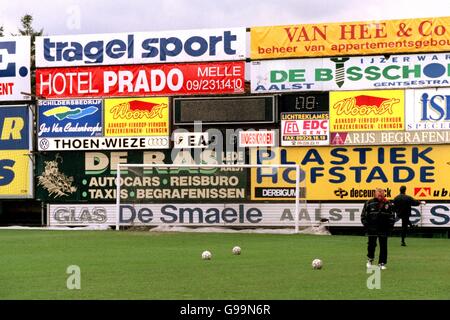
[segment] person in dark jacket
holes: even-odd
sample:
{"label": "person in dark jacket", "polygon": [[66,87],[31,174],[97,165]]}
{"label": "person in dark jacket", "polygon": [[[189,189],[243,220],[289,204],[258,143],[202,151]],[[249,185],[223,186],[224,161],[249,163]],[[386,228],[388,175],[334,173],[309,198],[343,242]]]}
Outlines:
{"label": "person in dark jacket", "polygon": [[413,227],[413,225],[410,220],[411,212],[411,206],[418,206],[421,204],[425,204],[425,201],[419,201],[410,196],[406,195],[406,186],[400,186],[400,194],[394,198],[394,203],[398,217],[402,220],[401,246],[406,246],[405,239],[407,235],[408,226]]}
{"label": "person in dark jacket", "polygon": [[364,205],[361,216],[361,221],[367,230],[368,238],[368,251],[367,258],[368,256],[367,268],[371,267],[374,260],[376,245],[377,247],[377,238],[379,243],[380,248],[378,264],[381,269],[386,269],[387,259],[388,254],[387,245],[388,236],[392,230],[395,223],[395,211],[394,204],[385,197],[385,191],[378,187],[375,191],[375,197],[367,201]]}

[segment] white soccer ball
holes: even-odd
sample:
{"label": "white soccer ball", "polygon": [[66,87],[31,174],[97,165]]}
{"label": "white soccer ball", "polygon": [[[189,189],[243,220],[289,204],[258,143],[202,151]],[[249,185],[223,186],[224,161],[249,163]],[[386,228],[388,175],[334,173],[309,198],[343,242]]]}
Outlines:
{"label": "white soccer ball", "polygon": [[321,269],[323,265],[323,264],[322,260],[318,259],[314,259],[312,262],[312,265],[313,269]]}
{"label": "white soccer ball", "polygon": [[241,248],[239,246],[235,246],[234,248],[233,246],[232,253],[235,255],[240,255],[241,253]]}
{"label": "white soccer ball", "polygon": [[212,256],[211,252],[209,251],[204,251],[202,254],[202,259],[205,260],[210,260]]}

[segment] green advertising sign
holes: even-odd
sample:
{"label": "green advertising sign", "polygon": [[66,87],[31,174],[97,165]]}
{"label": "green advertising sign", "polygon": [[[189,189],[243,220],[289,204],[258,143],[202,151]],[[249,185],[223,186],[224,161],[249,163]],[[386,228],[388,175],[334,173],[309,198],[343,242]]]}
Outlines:
{"label": "green advertising sign", "polygon": [[[37,158],[37,172],[36,191],[37,199],[46,202],[107,202],[114,203],[116,199],[117,164],[149,164],[153,163],[166,164],[172,163],[172,155],[175,163],[193,164],[195,157],[188,151],[173,152],[169,151],[123,151],[42,153]],[[234,202],[246,199],[247,193],[247,176],[246,169],[229,167],[219,168],[174,167],[156,168],[148,166],[129,168],[120,172],[121,202],[140,203],[198,202]],[[215,163],[210,153],[208,158],[203,155],[202,159],[209,158],[210,162],[201,161],[196,163]],[[242,156],[233,156],[232,159],[242,159]]]}

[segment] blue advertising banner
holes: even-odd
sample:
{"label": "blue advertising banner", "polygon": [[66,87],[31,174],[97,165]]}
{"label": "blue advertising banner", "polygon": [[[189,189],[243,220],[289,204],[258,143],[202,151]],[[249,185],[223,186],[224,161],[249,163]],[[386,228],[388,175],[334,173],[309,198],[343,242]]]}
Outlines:
{"label": "blue advertising banner", "polygon": [[38,137],[57,137],[61,138],[70,137],[97,137],[103,135],[103,103],[101,99],[77,99],[75,100],[40,100],[38,106]]}
{"label": "blue advertising banner", "polygon": [[0,150],[29,150],[30,144],[30,133],[29,129],[30,127],[29,110],[27,106],[13,106],[3,107],[0,107]]}

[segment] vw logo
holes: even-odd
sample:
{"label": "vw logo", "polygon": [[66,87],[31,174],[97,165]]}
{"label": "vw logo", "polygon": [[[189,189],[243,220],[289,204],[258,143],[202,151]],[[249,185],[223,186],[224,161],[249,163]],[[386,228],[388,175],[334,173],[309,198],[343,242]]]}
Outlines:
{"label": "vw logo", "polygon": [[48,140],[44,138],[42,139],[40,139],[39,144],[40,149],[45,150],[47,150],[48,149],[50,144]]}

